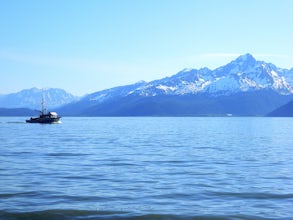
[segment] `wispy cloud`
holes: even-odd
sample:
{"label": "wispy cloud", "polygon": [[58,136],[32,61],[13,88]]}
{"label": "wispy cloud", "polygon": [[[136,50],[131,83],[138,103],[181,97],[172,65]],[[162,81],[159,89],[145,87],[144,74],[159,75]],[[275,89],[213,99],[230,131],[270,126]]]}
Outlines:
{"label": "wispy cloud", "polygon": [[204,57],[209,58],[226,58],[237,57],[241,55],[240,53],[205,53],[198,55]]}
{"label": "wispy cloud", "polygon": [[78,57],[74,57],[66,56],[68,57],[56,56],[50,56],[42,54],[24,53],[9,51],[0,50],[0,59],[5,60],[11,61],[19,63],[32,65],[35,66],[42,66],[49,67],[66,69],[71,70],[79,70],[85,72],[98,72],[102,73],[117,72],[123,72],[134,71],[137,67],[133,62],[130,66],[130,63],[125,61],[109,60],[105,60],[94,58],[87,58],[89,59]]}
{"label": "wispy cloud", "polygon": [[[175,61],[174,62],[182,63],[186,67],[197,68],[208,67],[212,69],[226,64],[230,62],[240,56],[244,54],[245,53],[200,53],[202,54],[198,54],[191,56],[184,56],[179,58]],[[293,66],[293,56],[284,54],[280,54],[258,53],[250,53],[258,60],[274,63],[276,65],[282,68],[292,68]]]}
{"label": "wispy cloud", "polygon": [[242,54],[234,53],[201,53],[199,54],[194,54],[196,55],[178,57],[177,59],[172,62],[174,62],[182,65],[182,68],[200,68],[207,67],[213,69],[226,64],[232,60],[236,58]]}
{"label": "wispy cloud", "polygon": [[[112,60],[100,59],[93,57],[88,58],[80,57],[53,55],[40,54],[29,52],[31,53],[26,53],[17,51],[1,50],[0,48],[0,61],[11,61],[10,65],[18,66],[17,68],[19,71],[13,73],[14,77],[19,74],[23,74],[24,69],[22,65],[26,66],[27,75],[36,75],[35,79],[39,85],[43,74],[48,73],[53,77],[60,77],[60,82],[66,78],[67,84],[75,82],[83,85],[83,87],[89,88],[90,91],[96,91],[100,89],[108,88],[121,85],[133,83],[142,80],[148,81],[163,77],[174,73],[170,69],[163,69],[168,66],[157,62],[153,62],[150,60]],[[51,86],[50,80],[52,79],[47,79],[46,82]],[[68,74],[70,74],[70,83],[68,80]],[[7,76],[8,78],[13,76]]]}

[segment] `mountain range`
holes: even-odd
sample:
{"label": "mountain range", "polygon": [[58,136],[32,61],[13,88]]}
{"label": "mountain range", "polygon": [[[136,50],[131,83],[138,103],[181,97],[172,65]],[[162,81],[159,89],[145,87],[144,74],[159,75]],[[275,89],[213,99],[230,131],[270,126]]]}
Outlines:
{"label": "mountain range", "polygon": [[[239,57],[226,65],[220,67],[213,70],[207,68],[197,69],[185,69],[172,76],[149,82],[141,81],[131,85],[127,85],[104,90],[93,93],[80,98],[75,97],[67,93],[63,90],[53,92],[45,96],[47,103],[57,103],[51,106],[60,114],[64,116],[211,116],[234,115],[244,116],[249,115],[266,115],[293,100],[293,68],[289,70],[277,67],[273,64],[262,61],[258,61],[250,54],[246,54]],[[36,96],[26,95],[22,96],[15,94],[5,98],[6,102],[1,101],[4,97],[0,97],[0,107],[28,107],[40,105],[40,100],[41,94],[45,91],[39,91]],[[27,93],[34,93],[35,88],[30,90],[23,90],[22,94]]]}
{"label": "mountain range", "polygon": [[56,108],[61,106],[72,102],[78,100],[78,97],[75,96],[69,93],[62,89],[54,88],[41,89],[37,88],[32,88],[30,89],[25,89],[19,92],[0,96],[0,107],[5,108],[21,108],[40,109],[41,107],[42,99],[43,97],[46,101],[46,105],[48,109]]}
{"label": "mountain range", "polygon": [[84,97],[77,102],[71,103],[57,110],[66,115],[95,116],[177,116],[188,115],[192,116],[209,115],[266,115],[275,109],[285,104],[293,99],[293,69],[290,70],[279,68],[272,64],[262,61],[258,61],[250,54],[245,54],[224,66],[211,70],[207,68],[197,69],[185,69],[172,76],[149,82],[142,81],[134,84],[109,89],[97,92]]}

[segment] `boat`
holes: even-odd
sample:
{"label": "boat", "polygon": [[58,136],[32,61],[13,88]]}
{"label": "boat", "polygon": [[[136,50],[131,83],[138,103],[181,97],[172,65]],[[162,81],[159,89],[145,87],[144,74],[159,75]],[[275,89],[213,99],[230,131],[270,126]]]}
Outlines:
{"label": "boat", "polygon": [[26,120],[26,123],[37,123],[48,124],[61,123],[60,119],[62,118],[55,112],[47,112],[46,108],[45,107],[45,101],[43,96],[42,103],[42,111],[40,111],[40,113],[39,117],[34,117],[36,118],[31,117],[30,119]]}

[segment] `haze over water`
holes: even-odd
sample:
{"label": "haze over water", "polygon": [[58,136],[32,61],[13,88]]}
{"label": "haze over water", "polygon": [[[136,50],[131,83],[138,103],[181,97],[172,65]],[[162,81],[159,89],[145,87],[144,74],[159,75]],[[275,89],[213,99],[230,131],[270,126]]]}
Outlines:
{"label": "haze over water", "polygon": [[65,118],[62,124],[52,125],[24,124],[25,118],[0,118],[0,219],[145,219],[293,219],[293,156],[292,152],[293,140],[293,118],[233,117],[211,118],[191,117],[170,117],[80,118]]}

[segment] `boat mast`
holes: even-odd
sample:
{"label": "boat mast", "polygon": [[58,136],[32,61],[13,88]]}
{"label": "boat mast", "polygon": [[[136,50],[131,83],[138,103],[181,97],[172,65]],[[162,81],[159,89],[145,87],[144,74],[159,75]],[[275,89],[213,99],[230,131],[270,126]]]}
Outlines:
{"label": "boat mast", "polygon": [[46,114],[45,101],[44,95],[43,93],[42,100],[42,113],[43,115]]}

